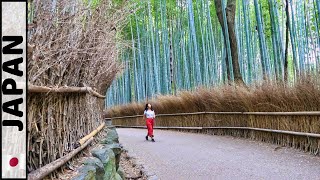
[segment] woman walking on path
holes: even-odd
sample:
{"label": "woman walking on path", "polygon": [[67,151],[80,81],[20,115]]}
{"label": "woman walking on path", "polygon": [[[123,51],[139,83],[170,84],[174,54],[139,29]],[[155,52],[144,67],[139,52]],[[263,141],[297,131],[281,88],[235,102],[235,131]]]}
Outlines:
{"label": "woman walking on path", "polygon": [[148,140],[148,136],[151,137],[152,142],[155,142],[153,132],[154,121],[155,117],[155,113],[153,109],[151,104],[146,104],[145,110],[144,113],[144,121],[146,118],[146,124],[148,131],[148,133],[146,137],[146,140]]}

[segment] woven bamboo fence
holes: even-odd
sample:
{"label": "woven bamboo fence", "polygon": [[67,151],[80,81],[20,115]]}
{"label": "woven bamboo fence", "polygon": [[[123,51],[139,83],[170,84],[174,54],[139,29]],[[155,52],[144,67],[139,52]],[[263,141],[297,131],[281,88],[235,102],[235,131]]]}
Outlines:
{"label": "woven bamboo fence", "polygon": [[[319,155],[320,145],[320,89],[313,83],[305,81],[293,87],[271,86],[258,87],[249,91],[245,88],[226,87],[219,89],[203,89],[193,92],[183,92],[176,96],[161,96],[150,101],[154,108],[157,115],[155,122],[155,126],[161,129],[167,129],[196,132],[221,135],[230,135],[239,137],[243,137],[284,146],[294,147],[315,154]],[[145,126],[145,122],[142,117],[145,103],[133,103],[127,105],[111,108],[106,111],[107,117],[112,119],[112,124],[120,127]]]}
{"label": "woven bamboo fence", "polygon": [[61,157],[76,148],[76,142],[84,136],[88,134],[96,128],[102,123],[102,119],[101,115],[103,104],[103,99],[99,99],[87,94],[77,93],[49,94],[29,93],[28,98],[28,128],[29,132],[28,141],[29,152],[28,161],[28,165],[29,171],[37,169]]}
{"label": "woven bamboo fence", "polygon": [[[79,140],[91,132],[103,123],[104,94],[116,75],[122,69],[117,60],[119,50],[116,37],[116,27],[121,26],[130,8],[124,5],[113,6],[111,0],[102,0],[96,7],[83,1],[73,0],[56,0],[52,1],[44,0],[34,0],[28,2],[28,86],[28,95],[27,99],[28,107],[28,157],[27,162],[28,172],[34,171],[68,154],[79,146]],[[54,172],[51,177],[57,177]]]}

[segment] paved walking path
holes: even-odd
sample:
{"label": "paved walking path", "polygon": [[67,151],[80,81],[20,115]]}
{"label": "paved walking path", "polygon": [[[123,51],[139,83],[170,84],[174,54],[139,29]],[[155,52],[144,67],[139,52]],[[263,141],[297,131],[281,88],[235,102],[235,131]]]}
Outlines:
{"label": "paved walking path", "polygon": [[137,129],[119,128],[117,130],[120,142],[125,148],[142,162],[149,170],[153,172],[162,180],[206,180],[235,179],[239,180],[244,179],[246,180],[251,179],[257,180],[264,179],[272,180],[285,179],[291,180],[293,179],[320,180],[320,157],[316,157],[291,148],[276,148],[276,145],[268,144],[249,140],[223,136],[217,136],[169,131],[155,130],[155,143],[145,140],[147,129]]}

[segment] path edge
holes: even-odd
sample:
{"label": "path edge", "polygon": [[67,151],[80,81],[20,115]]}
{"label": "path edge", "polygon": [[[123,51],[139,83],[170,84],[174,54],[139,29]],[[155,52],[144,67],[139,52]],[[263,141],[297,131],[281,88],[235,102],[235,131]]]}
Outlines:
{"label": "path edge", "polygon": [[147,178],[149,180],[160,180],[154,172],[150,171],[150,169],[145,166],[137,157],[136,155],[135,155],[131,152],[120,142],[120,146],[121,145],[123,149],[122,151],[125,152],[135,166],[136,166],[141,170],[142,174],[144,174]]}

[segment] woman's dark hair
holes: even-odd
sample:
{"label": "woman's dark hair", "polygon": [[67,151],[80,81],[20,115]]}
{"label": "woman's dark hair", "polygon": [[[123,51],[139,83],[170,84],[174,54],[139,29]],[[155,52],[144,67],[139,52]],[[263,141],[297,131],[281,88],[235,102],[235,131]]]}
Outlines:
{"label": "woman's dark hair", "polygon": [[[145,111],[149,110],[148,109],[148,102],[145,107]],[[153,110],[153,108],[151,104],[150,103],[151,107],[152,112]]]}

